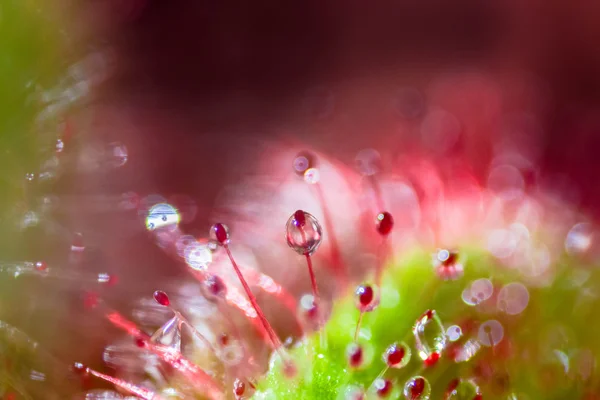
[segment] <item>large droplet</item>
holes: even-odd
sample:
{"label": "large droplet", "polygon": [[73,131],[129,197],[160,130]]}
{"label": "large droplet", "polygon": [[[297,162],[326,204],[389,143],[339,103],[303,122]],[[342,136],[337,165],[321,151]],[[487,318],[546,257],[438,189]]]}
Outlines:
{"label": "large droplet", "polygon": [[415,339],[415,346],[421,359],[425,361],[433,359],[438,359],[445,347],[447,342],[447,338],[445,333],[445,329],[441,321],[434,310],[428,310],[418,319],[413,328],[413,332]]}
{"label": "large droplet", "polygon": [[388,367],[398,369],[402,368],[406,366],[410,360],[411,356],[411,351],[409,347],[404,343],[394,343],[386,349],[383,355],[383,360]]}
{"label": "large droplet", "polygon": [[405,385],[403,393],[406,400],[429,400],[431,392],[431,387],[428,381],[424,377],[420,376],[416,376],[408,380]]}
{"label": "large droplet", "polygon": [[155,343],[158,343],[180,352],[181,350],[181,327],[182,321],[176,315],[164,324],[152,335],[150,340]]}
{"label": "large droplet", "polygon": [[481,395],[479,387],[471,380],[458,379],[454,379],[449,383],[444,399],[447,400],[476,400]]}
{"label": "large droplet", "polygon": [[286,224],[286,239],[289,246],[300,255],[312,255],[317,249],[321,243],[322,239],[322,228],[318,221],[314,216],[307,212],[299,210],[294,213],[288,220]]}

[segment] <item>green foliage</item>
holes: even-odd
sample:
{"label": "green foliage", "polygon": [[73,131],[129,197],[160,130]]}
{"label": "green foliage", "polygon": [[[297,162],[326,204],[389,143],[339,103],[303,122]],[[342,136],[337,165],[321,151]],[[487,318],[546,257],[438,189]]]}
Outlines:
{"label": "green foliage", "polygon": [[[393,380],[397,396],[408,379],[415,375],[424,375],[432,386],[431,399],[443,398],[449,383],[455,378],[474,379],[480,387],[484,398],[506,398],[550,399],[579,398],[597,384],[592,367],[600,350],[597,338],[600,333],[600,324],[592,311],[599,304],[596,295],[586,293],[588,287],[596,287],[600,279],[597,270],[579,260],[564,258],[553,265],[555,276],[552,283],[546,286],[527,285],[530,297],[527,308],[519,315],[507,315],[498,311],[494,296],[476,306],[468,306],[461,298],[462,292],[473,279],[486,278],[493,282],[495,295],[504,284],[521,280],[517,270],[507,268],[485,252],[462,249],[461,256],[465,263],[465,277],[452,281],[441,281],[435,274],[430,254],[421,252],[410,255],[394,263],[383,280],[380,308],[364,316],[359,343],[364,347],[367,360],[372,354],[372,361],[363,369],[352,371],[346,362],[345,349],[352,341],[359,313],[355,307],[352,293],[335,303],[333,313],[325,328],[327,346],[322,348],[319,334],[314,334],[290,352],[300,371],[295,379],[286,378],[279,368],[273,368],[260,385],[259,398],[333,399],[338,399],[345,386],[354,384],[367,389],[385,366],[381,356],[389,344],[403,340],[412,350],[411,362],[404,369],[386,371],[385,377]],[[492,348],[483,346],[468,362],[454,362],[446,350],[436,366],[425,368],[415,349],[415,341],[411,329],[417,319],[428,309],[434,309],[446,327],[472,320],[476,325],[492,319],[499,321],[505,330],[503,340]],[[490,372],[485,374],[485,366],[489,366]],[[477,328],[471,336],[477,338]],[[463,341],[470,335],[464,332]]]}

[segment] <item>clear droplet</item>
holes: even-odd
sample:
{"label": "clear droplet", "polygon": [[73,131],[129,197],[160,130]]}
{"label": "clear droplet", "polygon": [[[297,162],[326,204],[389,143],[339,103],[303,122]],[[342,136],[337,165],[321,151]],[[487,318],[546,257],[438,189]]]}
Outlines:
{"label": "clear droplet", "polygon": [[480,325],[477,338],[480,343],[485,346],[490,347],[496,346],[503,339],[504,335],[504,329],[501,323],[496,320],[489,320]]}
{"label": "clear droplet", "polygon": [[402,343],[394,343],[389,346],[386,350],[383,355],[383,360],[386,365],[391,368],[399,369],[405,367],[411,359],[411,350],[405,343],[401,342]]}
{"label": "clear droplet", "polygon": [[446,331],[446,334],[449,340],[452,342],[456,341],[462,337],[462,331],[459,325],[453,325],[449,327],[448,327]]}
{"label": "clear droplet", "polygon": [[146,228],[151,231],[161,228],[172,230],[176,229],[180,221],[180,216],[177,209],[171,205],[166,203],[160,203],[151,207],[146,218]]}
{"label": "clear droplet", "polygon": [[299,210],[288,219],[286,226],[286,239],[289,246],[300,255],[312,255],[317,249],[321,243],[322,239],[322,229],[317,219],[309,213]]}
{"label": "clear droplet", "polygon": [[294,158],[293,165],[293,169],[296,174],[301,177],[305,177],[305,173],[310,169],[316,169],[318,164],[316,156],[308,152],[301,152]]}
{"label": "clear droplet", "polygon": [[178,352],[182,351],[181,350],[181,327],[182,321],[176,316],[169,320],[164,324],[152,335],[150,340],[155,343],[158,343],[168,347]]}
{"label": "clear droplet", "polygon": [[565,240],[565,249],[569,254],[573,255],[582,254],[586,252],[591,246],[593,244],[594,232],[592,225],[588,223],[579,223],[574,225],[568,233]]}
{"label": "clear droplet", "polygon": [[415,347],[422,360],[426,360],[441,355],[447,343],[447,339],[445,329],[440,319],[434,310],[428,310],[418,319],[413,328],[413,334],[415,338]]}
{"label": "clear droplet", "polygon": [[478,386],[471,380],[459,379],[453,379],[448,386],[445,397],[445,400],[477,400],[480,395],[480,390]]}
{"label": "clear droplet", "polygon": [[316,168],[310,168],[305,171],[304,176],[304,181],[309,184],[315,184],[319,182],[320,180],[320,173],[318,169]]}
{"label": "clear droplet", "polygon": [[189,244],[183,251],[184,257],[188,266],[195,270],[200,271],[204,271],[212,261],[212,253],[208,247],[194,240],[193,242]]}
{"label": "clear droplet", "polygon": [[380,172],[382,168],[382,162],[380,154],[376,150],[372,149],[363,149],[356,155],[355,160],[356,167],[360,174],[364,176],[372,176]]}
{"label": "clear droplet", "polygon": [[371,312],[379,306],[380,300],[380,293],[379,289],[377,285],[369,284],[361,284],[356,288],[355,293],[355,304],[357,309],[362,312]]}
{"label": "clear droplet", "polygon": [[407,381],[404,387],[403,393],[406,400],[429,400],[431,392],[431,387],[428,381],[424,377],[420,376],[415,376]]}
{"label": "clear droplet", "polygon": [[497,302],[497,306],[499,310],[509,315],[515,315],[519,314],[525,310],[529,301],[529,293],[526,287],[522,284],[517,282],[506,284],[499,292]]}
{"label": "clear droplet", "polygon": [[126,164],[128,160],[128,151],[126,146],[119,142],[113,142],[108,145],[107,157],[108,159],[107,161],[110,166],[114,168],[119,168]]}

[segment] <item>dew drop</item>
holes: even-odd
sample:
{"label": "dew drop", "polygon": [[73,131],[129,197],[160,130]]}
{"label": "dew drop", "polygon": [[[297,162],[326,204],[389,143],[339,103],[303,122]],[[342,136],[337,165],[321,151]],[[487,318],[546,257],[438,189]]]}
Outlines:
{"label": "dew drop", "polygon": [[153,296],[156,302],[161,305],[167,307],[170,305],[170,301],[168,295],[163,291],[158,290],[154,292]]}
{"label": "dew drop", "polygon": [[376,174],[381,171],[382,167],[382,163],[380,153],[373,149],[364,149],[357,154],[355,158],[355,162],[357,169],[361,175],[366,176],[372,176]]}
{"label": "dew drop", "polygon": [[373,385],[375,389],[376,393],[379,398],[387,398],[391,393],[393,389],[393,385],[391,381],[388,379],[381,378],[377,378],[374,382]]}
{"label": "dew drop", "polygon": [[355,305],[359,311],[364,312],[370,312],[377,308],[380,302],[380,295],[378,287],[376,285],[368,284],[361,284],[356,288],[355,293]]}
{"label": "dew drop", "polygon": [[146,228],[151,231],[161,228],[172,230],[176,229],[180,221],[180,216],[178,210],[170,204],[164,203],[160,203],[151,207],[146,218]]}
{"label": "dew drop", "polygon": [[404,343],[392,343],[386,350],[383,355],[383,360],[388,367],[398,369],[402,368],[406,366],[410,360],[411,356],[411,352],[409,347]]}
{"label": "dew drop", "polygon": [[293,169],[296,174],[301,177],[305,177],[306,172],[310,169],[316,169],[318,164],[316,156],[308,152],[301,152],[294,158],[293,165]]}
{"label": "dew drop", "polygon": [[387,236],[392,231],[394,224],[394,220],[392,215],[388,212],[382,212],[377,215],[376,222],[376,228],[379,234],[383,236]]}
{"label": "dew drop", "polygon": [[471,380],[455,379],[449,383],[444,399],[447,400],[476,400],[481,395],[479,387]]}
{"label": "dew drop", "polygon": [[594,231],[590,223],[578,223],[571,228],[566,237],[565,242],[565,249],[569,254],[574,255],[586,253],[593,243]]}
{"label": "dew drop", "polygon": [[355,369],[359,368],[363,366],[364,360],[364,353],[363,349],[359,344],[355,343],[350,343],[346,349],[346,355],[348,364],[351,368]]}
{"label": "dew drop", "polygon": [[413,328],[413,334],[415,338],[415,346],[422,360],[427,360],[435,354],[440,355],[446,346],[447,340],[445,329],[435,311],[433,310],[428,310],[418,319]]}
{"label": "dew drop", "polygon": [[204,297],[208,300],[214,303],[224,300],[226,296],[227,292],[227,288],[224,281],[216,275],[207,275],[202,282],[200,289]]}
{"label": "dew drop", "polygon": [[309,184],[317,184],[320,180],[320,174],[319,169],[315,168],[309,168],[304,174],[304,181]]}
{"label": "dew drop", "polygon": [[459,325],[453,325],[449,327],[448,327],[446,331],[446,335],[451,342],[454,342],[458,340],[462,337],[462,331]]}
{"label": "dew drop", "polygon": [[522,313],[527,307],[529,300],[529,293],[526,287],[522,283],[514,282],[506,285],[499,291],[497,302],[497,306],[499,310],[509,315],[516,315]]}
{"label": "dew drop", "polygon": [[403,391],[405,399],[410,400],[428,400],[430,396],[431,392],[431,388],[429,383],[424,377],[420,376],[416,376],[408,380],[405,385]]}
{"label": "dew drop", "polygon": [[188,266],[195,270],[200,271],[204,271],[212,261],[212,253],[207,246],[202,244],[195,240],[187,245],[183,251],[183,255],[186,262]]}
{"label": "dew drop", "polygon": [[298,210],[288,220],[286,224],[286,239],[289,246],[300,255],[311,255],[317,250],[321,243],[322,239],[322,229],[317,219],[311,214],[307,212]]}
{"label": "dew drop", "polygon": [[496,346],[503,339],[504,335],[504,329],[501,323],[496,320],[489,320],[480,325],[477,338],[480,343],[485,346],[490,347]]}
{"label": "dew drop", "polygon": [[224,224],[220,223],[217,223],[211,226],[210,233],[210,238],[216,241],[220,245],[226,245],[230,242],[229,231],[228,227]]}

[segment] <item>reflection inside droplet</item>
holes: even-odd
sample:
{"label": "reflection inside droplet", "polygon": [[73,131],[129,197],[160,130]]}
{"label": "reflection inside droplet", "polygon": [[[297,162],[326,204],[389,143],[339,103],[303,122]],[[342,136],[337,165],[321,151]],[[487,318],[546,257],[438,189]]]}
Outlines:
{"label": "reflection inside droplet", "polygon": [[151,207],[146,218],[146,228],[151,231],[160,228],[164,228],[175,229],[180,221],[180,216],[178,210],[170,204],[164,203],[160,203]]}

